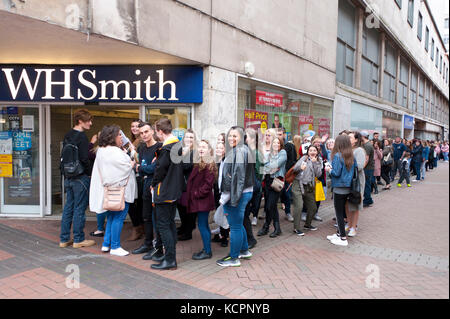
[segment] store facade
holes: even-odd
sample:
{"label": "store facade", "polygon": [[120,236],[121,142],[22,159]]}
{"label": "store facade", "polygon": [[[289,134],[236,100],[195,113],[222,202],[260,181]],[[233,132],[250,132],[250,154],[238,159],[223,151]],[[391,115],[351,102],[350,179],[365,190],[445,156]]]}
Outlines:
{"label": "store facade", "polygon": [[98,65],[0,65],[0,158],[2,158],[0,169],[0,216],[31,217],[40,217],[61,211],[64,203],[64,192],[62,180],[59,170],[59,156],[64,134],[73,127],[72,119],[75,111],[81,108],[87,108],[94,117],[92,129],[86,132],[88,139],[99,132],[105,124],[118,124],[129,137],[131,122],[137,118],[153,123],[161,117],[171,118],[174,128],[174,134],[182,138],[186,129],[193,126],[193,114],[195,105],[203,106],[203,68],[199,66],[121,65],[102,66]]}
{"label": "store facade", "polygon": [[281,126],[285,128],[288,140],[292,140],[295,135],[303,136],[306,131],[314,131],[316,135],[322,136],[326,134],[331,136],[333,120],[333,100],[328,98],[266,82],[238,76],[237,117],[237,124],[245,128],[251,127],[264,133],[267,128],[273,128]]}

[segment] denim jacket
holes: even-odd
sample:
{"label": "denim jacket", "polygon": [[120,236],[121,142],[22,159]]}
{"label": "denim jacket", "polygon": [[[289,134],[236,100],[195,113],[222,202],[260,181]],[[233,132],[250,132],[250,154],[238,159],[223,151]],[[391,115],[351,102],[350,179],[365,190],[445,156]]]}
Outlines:
{"label": "denim jacket", "polygon": [[[266,174],[270,174],[271,179],[272,178],[278,177],[282,177],[284,178],[286,171],[285,166],[287,159],[287,154],[285,150],[284,149],[279,152],[279,153],[275,155],[269,154],[268,155],[265,159],[264,168]],[[278,171],[272,174],[270,172],[274,169],[279,169]]]}
{"label": "denim jacket", "polygon": [[330,172],[332,183],[331,188],[342,187],[350,187],[353,175],[354,169],[357,165],[355,160],[350,170],[348,170],[342,157],[340,153],[336,153],[332,161],[332,169]]}

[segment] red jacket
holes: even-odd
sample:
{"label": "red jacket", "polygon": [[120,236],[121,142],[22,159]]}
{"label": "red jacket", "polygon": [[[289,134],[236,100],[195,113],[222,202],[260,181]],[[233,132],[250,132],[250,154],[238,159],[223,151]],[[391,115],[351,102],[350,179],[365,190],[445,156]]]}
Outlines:
{"label": "red jacket", "polygon": [[215,205],[213,189],[215,180],[215,175],[207,167],[199,172],[199,167],[195,165],[189,177],[187,184],[187,212],[190,213],[206,211],[210,211],[215,209]]}

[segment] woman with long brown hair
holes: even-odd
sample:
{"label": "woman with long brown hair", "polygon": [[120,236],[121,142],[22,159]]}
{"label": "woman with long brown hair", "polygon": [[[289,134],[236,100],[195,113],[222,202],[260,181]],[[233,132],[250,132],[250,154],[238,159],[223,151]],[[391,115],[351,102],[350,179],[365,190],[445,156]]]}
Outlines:
{"label": "woman with long brown hair", "polygon": [[345,231],[345,227],[344,216],[346,203],[350,193],[353,174],[355,166],[357,166],[353,154],[352,145],[348,136],[344,135],[339,135],[335,141],[335,145],[331,154],[332,163],[331,167],[327,165],[326,169],[330,174],[332,183],[334,203],[337,222],[338,224],[338,233],[327,237],[334,245],[347,246],[348,244]]}
{"label": "woman with long brown hair", "polygon": [[198,228],[200,232],[203,243],[203,248],[200,252],[196,253],[191,257],[195,260],[200,260],[210,258],[212,257],[211,244],[211,234],[208,221],[209,212],[215,208],[214,201],[214,195],[213,191],[214,185],[217,175],[217,168],[215,162],[212,148],[207,140],[201,140],[198,146],[198,152],[196,152],[194,160],[195,164],[187,182],[187,213],[189,214],[196,213],[198,218]]}

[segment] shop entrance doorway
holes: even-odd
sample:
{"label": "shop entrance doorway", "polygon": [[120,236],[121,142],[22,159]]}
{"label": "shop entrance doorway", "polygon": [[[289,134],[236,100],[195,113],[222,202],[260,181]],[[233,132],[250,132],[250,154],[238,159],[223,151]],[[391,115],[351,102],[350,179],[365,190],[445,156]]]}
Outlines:
{"label": "shop entrance doorway", "polygon": [[51,178],[48,187],[51,191],[51,215],[62,214],[63,206],[65,201],[64,192],[63,179],[60,172],[60,157],[64,135],[74,126],[73,119],[73,114],[78,110],[85,107],[93,116],[93,124],[90,130],[85,132],[90,142],[94,135],[99,133],[104,126],[114,124],[118,125],[128,137],[131,137],[130,125],[133,120],[141,118],[139,106],[65,106],[57,105],[55,106],[50,106],[50,148]]}

